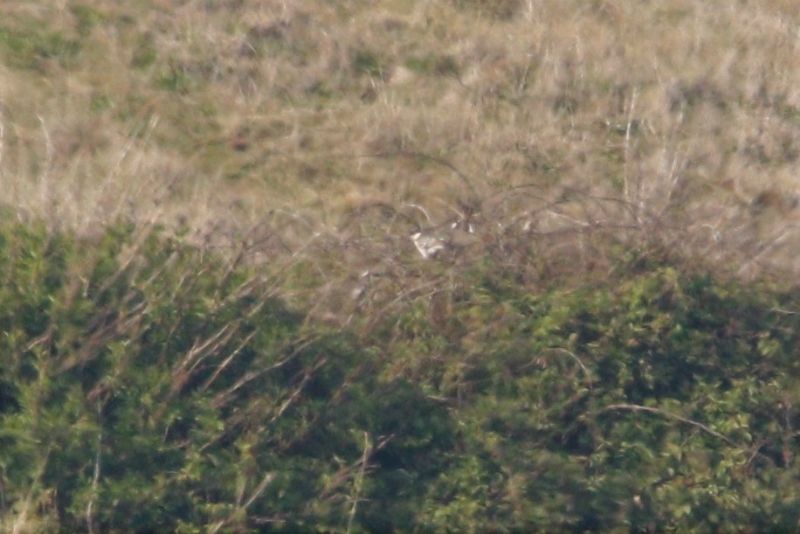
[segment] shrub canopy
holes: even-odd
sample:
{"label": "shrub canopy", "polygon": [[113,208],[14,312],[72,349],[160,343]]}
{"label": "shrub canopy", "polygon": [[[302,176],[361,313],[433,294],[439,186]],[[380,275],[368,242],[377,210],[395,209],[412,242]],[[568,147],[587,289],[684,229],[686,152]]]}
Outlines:
{"label": "shrub canopy", "polygon": [[665,264],[621,259],[611,280],[571,289],[532,290],[486,266],[472,269],[458,287],[387,316],[365,334],[331,330],[277,300],[269,281],[158,234],[122,224],[92,243],[31,225],[5,224],[0,232],[0,514],[3,524],[34,530],[374,530],[733,530],[796,529],[800,524],[798,450],[800,387],[798,294],[762,285],[744,287]]}

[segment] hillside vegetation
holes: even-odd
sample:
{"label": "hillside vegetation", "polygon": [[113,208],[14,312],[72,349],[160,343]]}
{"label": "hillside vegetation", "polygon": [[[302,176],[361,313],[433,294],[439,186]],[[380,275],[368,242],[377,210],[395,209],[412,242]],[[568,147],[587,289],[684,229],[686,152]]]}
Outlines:
{"label": "hillside vegetation", "polygon": [[797,530],[800,524],[797,462],[800,391],[798,261],[800,122],[800,15],[791,1],[415,0],[346,1],[176,0],[6,0],[0,8],[0,530],[13,532],[88,531],[512,531]]}
{"label": "hillside vegetation", "polygon": [[69,235],[12,224],[0,233],[0,321],[4,364],[0,370],[1,521],[13,531],[202,530],[545,530],[732,530],[795,529],[800,519],[797,461],[800,322],[800,295],[760,286],[744,289],[640,258],[620,258],[620,273],[592,287],[534,293],[487,267],[467,273],[469,287],[449,294],[452,310],[433,317],[423,303],[386,317],[362,337],[309,322],[274,299],[271,285],[245,269],[231,269],[200,251],[158,236],[116,226],[91,248]]}

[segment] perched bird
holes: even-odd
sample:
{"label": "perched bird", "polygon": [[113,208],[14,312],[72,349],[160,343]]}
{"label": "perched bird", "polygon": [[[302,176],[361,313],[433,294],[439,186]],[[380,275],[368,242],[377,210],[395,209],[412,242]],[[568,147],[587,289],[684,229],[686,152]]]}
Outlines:
{"label": "perched bird", "polygon": [[431,258],[443,250],[450,248],[462,248],[476,243],[481,240],[475,233],[475,229],[472,223],[468,223],[462,220],[457,220],[432,230],[420,231],[414,233],[410,237],[421,256],[425,259]]}
{"label": "perched bird", "polygon": [[424,259],[428,259],[434,256],[440,251],[445,249],[445,240],[430,234],[424,234],[421,232],[417,232],[409,236],[417,249]]}

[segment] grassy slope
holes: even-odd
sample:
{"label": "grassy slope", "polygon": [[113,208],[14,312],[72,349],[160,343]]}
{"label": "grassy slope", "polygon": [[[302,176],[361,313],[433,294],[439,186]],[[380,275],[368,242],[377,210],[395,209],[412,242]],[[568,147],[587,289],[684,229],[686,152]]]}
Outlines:
{"label": "grassy slope", "polygon": [[[167,2],[151,0],[124,3],[96,0],[33,3],[11,0],[0,6],[0,61],[2,65],[2,200],[23,214],[45,214],[54,223],[87,229],[120,215],[186,226],[199,235],[264,237],[278,233],[294,252],[314,230],[343,241],[362,237],[365,225],[396,236],[407,249],[409,226],[436,226],[468,213],[481,215],[482,242],[497,241],[497,230],[547,232],[579,229],[588,224],[621,233],[658,228],[667,239],[723,259],[743,250],[759,262],[743,265],[740,274],[752,274],[766,263],[796,269],[793,257],[785,253],[795,236],[785,219],[794,202],[800,101],[797,62],[796,12],[788,1],[708,3],[684,0],[637,5],[577,1],[323,2]],[[368,208],[383,206],[380,221]],[[386,208],[400,212],[386,219]],[[359,259],[350,271],[363,270]]]}
{"label": "grassy slope", "polygon": [[[145,227],[158,222],[191,241],[222,252],[223,273],[250,261],[274,274],[269,290],[306,305],[315,316],[343,325],[394,358],[384,362],[386,377],[407,379],[437,395],[460,395],[473,357],[479,369],[485,354],[502,354],[507,337],[527,338],[508,324],[530,312],[525,295],[554,282],[568,303],[573,276],[585,281],[589,273],[620,282],[637,270],[618,261],[621,249],[638,248],[657,262],[665,252],[707,261],[719,271],[749,278],[768,272],[795,272],[797,131],[800,126],[796,11],[790,1],[617,3],[597,1],[442,1],[322,2],[103,0],[36,2],[8,0],[0,6],[0,205],[23,220],[41,219],[98,241],[102,224],[127,217]],[[444,231],[457,221],[472,223],[476,232],[430,262],[420,259],[408,235],[419,230]],[[757,358],[772,351],[759,323],[741,332],[743,352]],[[609,350],[586,345],[588,361],[600,365]],[[777,305],[767,298],[758,309],[770,326]],[[93,268],[92,259],[74,254],[77,274]],[[476,283],[476,272],[513,288]],[[576,296],[575,321],[591,323]],[[453,506],[440,521],[468,515]],[[442,360],[454,365],[443,378],[436,375]],[[664,340],[657,315],[653,346]],[[674,351],[679,369],[686,352],[679,343]],[[778,353],[793,362],[792,341]],[[520,313],[510,309],[504,297],[519,300]],[[518,376],[510,365],[496,376]],[[493,434],[474,449],[491,448]],[[542,349],[524,345],[520,357]],[[645,292],[636,302],[660,301]],[[31,352],[24,337],[17,352]]]}

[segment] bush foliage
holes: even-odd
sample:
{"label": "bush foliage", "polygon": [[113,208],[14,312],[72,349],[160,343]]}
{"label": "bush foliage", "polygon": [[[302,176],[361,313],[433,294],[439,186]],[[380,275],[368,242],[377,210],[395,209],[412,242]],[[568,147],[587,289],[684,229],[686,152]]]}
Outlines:
{"label": "bush foliage", "polygon": [[745,288],[667,263],[620,258],[611,279],[575,288],[534,291],[488,265],[470,270],[459,287],[385,317],[365,334],[331,330],[278,300],[268,279],[156,233],[121,224],[94,241],[6,222],[0,234],[0,523],[28,531],[401,530],[758,530],[800,527],[798,444],[800,389],[798,294],[763,284]]}

